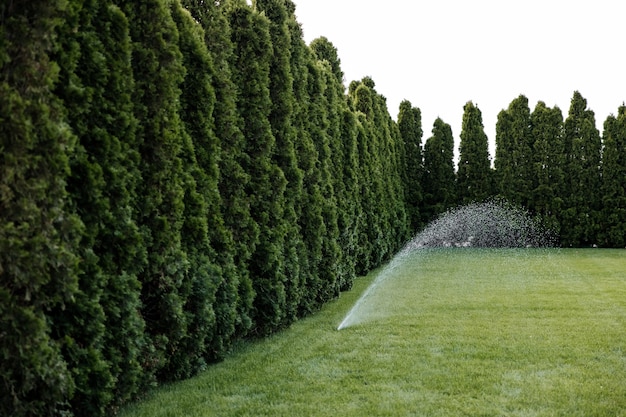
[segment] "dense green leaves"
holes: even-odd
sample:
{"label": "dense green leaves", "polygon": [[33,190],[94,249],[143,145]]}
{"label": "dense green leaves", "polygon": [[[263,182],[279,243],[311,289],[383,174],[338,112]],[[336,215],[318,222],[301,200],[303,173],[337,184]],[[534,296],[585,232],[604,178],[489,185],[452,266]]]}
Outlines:
{"label": "dense green leaves", "polygon": [[459,149],[460,153],[458,165],[457,180],[457,194],[459,203],[464,204],[476,201],[481,201],[493,195],[492,178],[488,146],[488,140],[484,130],[481,111],[472,102],[468,102],[464,107],[460,145]]}
{"label": "dense green leaves", "polygon": [[59,67],[49,57],[56,48],[54,32],[62,21],[63,5],[58,2],[38,1],[19,1],[2,7],[0,38],[0,325],[0,414],[15,416],[53,415],[68,408],[68,401],[75,389],[72,372],[61,353],[63,335],[52,335],[48,313],[71,303],[78,293],[78,238],[82,228],[79,220],[68,206],[66,184],[69,174],[69,161],[76,139],[63,119],[63,103],[52,92],[53,83],[58,79]]}
{"label": "dense green leaves", "polygon": [[515,205],[528,206],[531,199],[531,192],[533,188],[533,173],[534,137],[532,133],[531,116],[527,98],[521,95],[510,104],[508,109],[500,112],[496,127],[496,155],[494,163],[495,168],[496,192]]}
{"label": "dense green leaves", "polygon": [[423,181],[424,203],[422,210],[424,222],[427,222],[433,219],[438,215],[453,206],[456,202],[456,176],[454,168],[454,140],[450,124],[445,123],[442,119],[437,118],[434,123],[432,131],[432,135],[426,142],[424,148],[424,177]]}
{"label": "dense green leaves", "polygon": [[600,192],[600,182],[601,138],[596,126],[594,113],[587,108],[587,102],[579,92],[575,92],[571,101],[569,113],[564,124],[564,151],[565,159],[563,167],[564,173],[563,206],[560,212],[561,216],[561,231],[562,245],[575,246],[582,244],[595,244],[598,230],[597,222],[601,203]]}
{"label": "dense green leaves", "polygon": [[421,123],[421,113],[420,109],[412,107],[411,103],[405,100],[400,105],[398,117],[398,126],[400,133],[403,149],[398,153],[405,191],[406,202],[409,219],[411,227],[414,232],[420,229],[422,225],[422,216],[420,212],[423,200],[423,187],[424,163],[422,153],[422,145],[421,141],[423,133]]}

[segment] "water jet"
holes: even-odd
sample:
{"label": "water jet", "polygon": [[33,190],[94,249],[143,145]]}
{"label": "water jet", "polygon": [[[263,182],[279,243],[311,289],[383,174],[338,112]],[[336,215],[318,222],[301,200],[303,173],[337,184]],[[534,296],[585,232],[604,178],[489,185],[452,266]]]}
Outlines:
{"label": "water jet", "polygon": [[524,209],[514,206],[501,198],[480,203],[473,203],[449,210],[430,223],[410,241],[404,247],[379,273],[375,279],[346,315],[336,330],[340,330],[365,320],[364,307],[369,299],[393,274],[409,257],[415,256],[417,252],[432,248],[509,248],[554,247],[557,243],[554,234],[544,228],[539,220],[530,216]]}

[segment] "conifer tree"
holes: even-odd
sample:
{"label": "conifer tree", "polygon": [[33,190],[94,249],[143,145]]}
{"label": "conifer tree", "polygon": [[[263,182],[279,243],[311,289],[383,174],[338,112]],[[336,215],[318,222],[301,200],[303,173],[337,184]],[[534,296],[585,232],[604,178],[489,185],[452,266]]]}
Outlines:
{"label": "conifer tree", "polygon": [[308,130],[315,152],[315,159],[307,163],[313,163],[310,171],[314,184],[310,191],[312,192],[307,209],[313,217],[305,220],[307,224],[303,231],[306,237],[308,231],[313,234],[313,239],[309,239],[310,251],[309,266],[314,272],[307,290],[307,304],[316,310],[323,303],[336,295],[338,286],[337,279],[340,252],[337,243],[338,234],[337,219],[337,204],[335,198],[332,173],[332,166],[328,112],[328,101],[326,96],[328,65],[311,54],[308,64],[308,89],[309,101],[307,117],[308,121]]}
{"label": "conifer tree", "polygon": [[482,115],[478,107],[469,101],[464,107],[460,146],[459,151],[460,152],[457,175],[457,193],[460,204],[466,204],[475,201],[481,201],[493,195],[492,184],[492,175],[489,156],[488,145],[488,140],[483,128]]}
{"label": "conifer tree", "polygon": [[439,214],[452,207],[456,201],[456,178],[454,168],[454,140],[450,124],[445,123],[442,119],[437,118],[433,124],[432,135],[426,142],[424,148],[424,179],[423,183],[424,197],[423,219],[424,223],[430,222]]}
{"label": "conifer tree", "polygon": [[137,274],[145,264],[145,251],[138,228],[132,217],[132,202],[136,197],[136,185],[139,177],[134,139],[135,120],[132,113],[131,91],[133,82],[130,60],[130,42],[127,20],[119,9],[108,2],[97,2],[89,0],[80,7],[74,7],[71,14],[67,14],[60,36],[62,44],[56,59],[61,66],[61,77],[55,92],[64,102],[68,122],[78,139],[76,151],[71,160],[71,175],[68,181],[69,198],[86,227],[81,243],[81,261],[79,292],[72,303],[55,313],[54,328],[65,341],[64,347],[65,355],[75,377],[76,391],[71,403],[74,411],[96,416],[106,414],[109,403],[114,400],[116,404],[126,401],[137,392],[141,369],[138,357],[143,346],[144,323],[139,314],[139,285]]}
{"label": "conifer tree", "polygon": [[184,217],[184,172],[181,158],[182,138],[182,125],[179,115],[180,84],[184,74],[177,30],[165,0],[153,0],[140,4],[129,0],[119,1],[128,19],[133,48],[132,59],[135,87],[133,93],[134,114],[139,122],[136,135],[140,157],[141,182],[135,210],[146,244],[148,256],[148,266],[140,273],[142,312],[150,342],[143,360],[146,382],[154,375],[166,379],[171,352],[178,351],[182,340],[187,336],[187,322],[184,310],[189,281],[186,274],[189,263],[181,241],[181,233]]}
{"label": "conifer tree", "polygon": [[398,155],[402,157],[405,162],[401,164],[403,183],[404,181],[406,203],[411,229],[415,232],[422,227],[422,215],[420,212],[423,199],[423,193],[422,186],[424,171],[424,163],[422,153],[422,146],[421,141],[423,133],[421,122],[421,112],[419,108],[414,108],[409,101],[404,100],[400,105],[398,117],[398,126],[402,141],[403,149],[399,149]]}
{"label": "conifer tree", "polygon": [[250,181],[247,185],[247,192],[250,198],[251,213],[259,228],[258,240],[248,242],[253,251],[249,263],[249,271],[256,295],[253,307],[256,331],[262,333],[270,332],[281,325],[286,313],[285,275],[284,270],[284,234],[282,222],[284,211],[286,180],[283,172],[272,158],[275,147],[275,139],[273,135],[269,118],[271,112],[270,79],[270,62],[273,53],[267,18],[255,12],[242,1],[235,0],[229,6],[226,12],[231,28],[231,38],[236,50],[231,65],[234,83],[240,88],[237,98],[237,107],[244,122],[243,133],[246,138],[244,150],[245,157],[243,167],[250,177]]}
{"label": "conifer tree", "polygon": [[571,101],[569,112],[564,125],[564,152],[565,156],[564,173],[565,182],[564,193],[564,206],[561,212],[562,244],[569,246],[595,244],[598,232],[597,221],[600,197],[599,193],[600,183],[601,138],[595,124],[595,117],[593,111],[587,109],[587,103],[580,93],[576,91]]}
{"label": "conifer tree", "polygon": [[[183,4],[204,29],[205,41],[213,62],[212,84],[215,92],[215,106],[213,112],[213,118],[221,152],[218,162],[218,188],[221,199],[220,209],[226,230],[225,234],[220,233],[220,227],[210,227],[209,232],[212,246],[219,255],[218,261],[222,271],[222,280],[217,290],[214,307],[216,319],[215,332],[208,344],[208,360],[220,360],[236,338],[245,335],[252,325],[251,316],[252,303],[254,292],[248,270],[248,264],[252,248],[249,244],[258,238],[258,226],[250,215],[250,202],[246,190],[250,177],[241,166],[247,157],[244,153],[245,139],[241,131],[243,124],[236,107],[236,87],[233,81],[230,67],[234,49],[230,36],[230,27],[224,11],[224,3],[207,2],[200,0],[183,0]],[[203,152],[199,163],[205,170],[210,171],[208,159],[203,158],[211,158]]]}
{"label": "conifer tree", "polygon": [[601,188],[602,202],[601,221],[599,225],[601,230],[599,241],[602,246],[622,248],[626,245],[626,105],[621,105],[618,110],[617,116],[611,115],[604,122],[602,165],[602,183]]}
{"label": "conifer tree", "polygon": [[361,261],[358,270],[364,272],[380,264],[386,255],[386,243],[384,237],[384,230],[390,230],[389,215],[387,208],[389,202],[385,198],[384,182],[380,158],[380,148],[374,125],[375,111],[375,100],[374,81],[367,77],[359,82],[352,82],[350,88],[350,98],[355,110],[359,113],[359,119],[362,129],[359,130],[359,159],[361,163],[359,176],[362,180],[362,206],[364,210],[364,229],[360,239],[360,244],[363,250]]}
{"label": "conifer tree", "polygon": [[[288,24],[288,19],[296,19],[292,12],[291,16],[283,0],[256,0],[253,6],[270,20],[270,35],[274,53],[270,65],[270,93],[272,104],[269,119],[276,142],[276,149],[273,155],[274,163],[281,168],[287,181],[283,209],[282,227],[284,235],[284,265],[286,300],[285,324],[294,321],[297,316],[297,301],[301,270],[298,250],[301,246],[301,234],[296,211],[296,206],[300,204],[302,190],[303,174],[297,163],[294,143],[297,138],[297,133],[294,122],[295,95],[293,91],[294,83],[294,77],[291,62],[292,58],[291,54],[292,42]],[[291,296],[296,298],[292,304]]]}
{"label": "conifer tree", "polygon": [[67,205],[66,181],[69,174],[69,159],[76,139],[63,119],[62,102],[51,93],[60,68],[49,57],[56,47],[55,31],[62,20],[65,3],[45,1],[17,1],[0,5],[0,112],[2,119],[0,126],[0,202],[0,332],[0,382],[2,393],[0,397],[0,414],[10,416],[58,415],[68,412],[67,403],[74,393],[74,379],[61,354],[61,342],[51,334],[50,311],[67,306],[78,292],[78,239],[82,229],[80,221]]}
{"label": "conifer tree", "polygon": [[[349,288],[354,277],[353,267],[348,264],[348,260],[341,249],[350,244],[347,240],[350,236],[343,233],[344,229],[351,222],[348,218],[351,204],[348,200],[346,184],[344,177],[344,141],[342,127],[342,113],[347,107],[344,96],[343,76],[337,51],[333,44],[327,38],[323,37],[314,40],[310,45],[315,57],[322,63],[322,73],[325,79],[325,84],[324,94],[326,111],[328,144],[330,155],[329,171],[332,188],[332,197],[327,201],[330,203],[328,215],[325,215],[329,240],[336,243],[329,246],[330,256],[337,265],[334,265],[336,278],[335,293],[344,288]],[[328,273],[333,274],[332,270]]]}
{"label": "conifer tree", "polygon": [[189,259],[189,266],[184,311],[188,325],[188,334],[181,343],[181,348],[172,354],[168,372],[178,379],[188,377],[204,367],[206,358],[212,356],[207,353],[209,343],[217,332],[214,307],[217,289],[222,282],[222,270],[218,265],[218,258],[222,258],[223,266],[234,268],[231,251],[225,250],[218,255],[211,243],[224,248],[229,238],[220,211],[221,201],[217,186],[218,182],[217,161],[219,157],[219,143],[214,131],[213,114],[215,95],[211,82],[214,71],[211,58],[204,40],[204,32],[199,24],[176,2],[171,2],[170,7],[179,32],[179,44],[186,72],[181,88],[181,116],[184,126],[182,150],[181,154],[184,166],[185,207],[182,234],[182,243]]}
{"label": "conifer tree", "polygon": [[342,291],[350,288],[356,275],[356,266],[359,254],[358,243],[359,230],[363,227],[362,220],[362,208],[360,202],[360,180],[358,174],[359,167],[357,138],[358,132],[357,118],[344,101],[341,124],[342,130],[341,136],[343,144],[343,152],[342,161],[344,194],[340,204],[340,215],[338,219],[338,225],[340,232],[340,245],[343,251],[342,256],[346,280],[341,286]]}
{"label": "conifer tree", "polygon": [[298,315],[305,315],[320,308],[317,296],[322,286],[318,272],[322,251],[322,246],[325,230],[324,220],[322,216],[323,201],[317,151],[313,138],[318,132],[319,126],[314,122],[318,116],[311,116],[319,109],[312,98],[317,96],[321,93],[320,77],[313,53],[302,40],[302,29],[292,14],[295,10],[291,2],[290,12],[293,16],[289,21],[292,47],[293,88],[295,99],[293,121],[298,134],[298,140],[294,143],[299,167],[303,174],[303,187],[300,201],[296,208],[302,241],[300,253],[300,282],[297,288],[290,288],[290,294],[296,294],[297,300]]}
{"label": "conifer tree", "polygon": [[563,117],[559,107],[549,108],[543,102],[539,102],[531,115],[532,135],[534,139],[533,167],[535,182],[528,208],[540,216],[546,226],[558,234],[560,229],[558,212],[560,212],[563,202],[563,196],[562,192],[563,186]]}
{"label": "conifer tree", "polygon": [[494,161],[495,171],[496,192],[513,204],[527,207],[531,199],[530,195],[533,188],[532,162],[533,156],[533,138],[531,130],[530,111],[528,104],[528,100],[525,96],[521,95],[512,101],[507,110],[499,112],[496,128],[496,156]]}

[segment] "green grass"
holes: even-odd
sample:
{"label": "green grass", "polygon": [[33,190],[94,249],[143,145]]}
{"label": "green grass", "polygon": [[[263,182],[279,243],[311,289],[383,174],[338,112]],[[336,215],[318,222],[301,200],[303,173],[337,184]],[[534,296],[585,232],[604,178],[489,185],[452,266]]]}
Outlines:
{"label": "green grass", "polygon": [[401,263],[369,297],[359,323],[337,332],[336,327],[380,270],[356,281],[355,288],[317,314],[266,340],[244,344],[225,360],[194,379],[160,388],[143,401],[123,409],[122,417],[157,416],[466,416],[626,416],[626,250],[486,250],[460,249],[422,251]]}

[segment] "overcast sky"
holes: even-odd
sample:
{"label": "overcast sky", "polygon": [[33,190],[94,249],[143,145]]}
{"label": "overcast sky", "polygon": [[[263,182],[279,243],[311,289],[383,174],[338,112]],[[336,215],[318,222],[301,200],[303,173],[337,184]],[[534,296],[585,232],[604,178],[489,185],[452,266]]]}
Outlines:
{"label": "overcast sky", "polygon": [[558,105],[566,118],[573,92],[577,89],[587,100],[589,108],[595,112],[597,125],[601,133],[604,120],[626,100],[626,3],[622,0],[528,0],[516,1],[494,0],[293,0],[296,5],[296,15],[303,28],[306,43],[325,35],[338,50],[345,76],[345,85],[369,75],[375,80],[377,92],[386,97],[390,113],[396,120],[400,102],[405,99],[421,109],[425,141],[431,134],[433,123],[438,116],[451,125],[458,145],[464,103],[471,100],[480,108],[490,144],[490,154],[494,157],[495,126],[498,113],[522,93],[528,98],[531,112],[540,99],[550,106]]}

